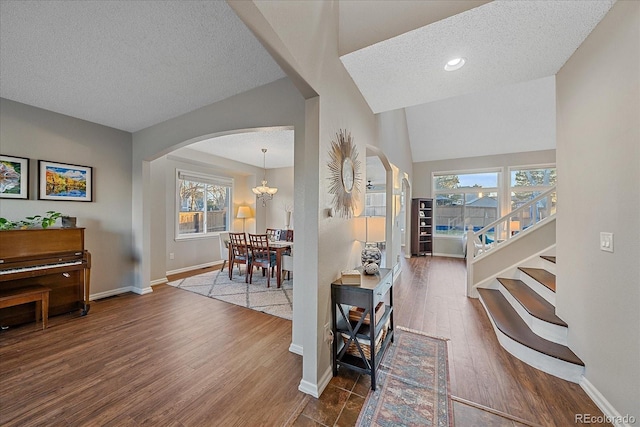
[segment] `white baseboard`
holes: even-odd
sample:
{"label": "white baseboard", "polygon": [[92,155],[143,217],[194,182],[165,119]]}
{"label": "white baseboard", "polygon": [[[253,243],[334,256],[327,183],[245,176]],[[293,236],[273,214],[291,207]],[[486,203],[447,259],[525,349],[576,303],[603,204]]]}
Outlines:
{"label": "white baseboard", "polygon": [[465,258],[464,255],[460,254],[439,253],[433,253],[433,256],[447,257],[452,258],[456,258],[463,259]]}
{"label": "white baseboard", "polygon": [[210,262],[198,265],[186,267],[174,270],[168,271],[166,273],[167,276],[177,274],[188,272],[195,270],[206,268],[214,266],[223,264],[224,260],[220,260],[218,261]]}
{"label": "white baseboard", "polygon": [[161,285],[159,284],[164,284],[168,283],[168,281],[167,277],[163,277],[165,278],[162,278],[154,280],[151,281],[150,286]]}
{"label": "white baseboard", "polygon": [[[603,423],[608,422],[617,427],[630,427],[638,421],[634,415],[621,415],[601,393],[597,390],[595,386],[591,383],[583,376],[579,383],[582,388],[603,413],[606,418]],[[592,414],[583,414],[586,415],[591,415],[596,416]]]}
{"label": "white baseboard", "polygon": [[324,390],[327,386],[333,377],[333,369],[332,365],[329,365],[320,379],[319,386],[319,394],[321,395]]}
{"label": "white baseboard", "polygon": [[90,301],[94,301],[113,296],[133,291],[133,286],[129,286],[127,287],[123,287],[103,292],[92,294],[90,294]]}
{"label": "white baseboard", "polygon": [[126,286],[128,287],[123,287],[103,292],[92,294],[90,294],[90,300],[94,301],[113,296],[122,294],[124,293],[131,292],[142,295],[154,292],[151,286],[142,289],[134,286]]}
{"label": "white baseboard", "polygon": [[154,292],[151,286],[149,286],[144,288],[132,287],[130,291],[140,295],[143,295]]}
{"label": "white baseboard", "polygon": [[318,399],[330,381],[333,376],[332,366],[329,366],[325,372],[320,379],[319,384],[314,384],[303,379],[301,381],[298,388],[300,391],[310,395]]}
{"label": "white baseboard", "polygon": [[298,355],[303,356],[303,347],[300,345],[296,344],[292,342],[290,345],[289,350],[291,352]]}
{"label": "white baseboard", "polygon": [[311,395],[312,397],[319,398],[320,394],[318,392],[318,388],[316,384],[313,384],[309,382],[302,379],[299,385],[298,390],[304,393]]}

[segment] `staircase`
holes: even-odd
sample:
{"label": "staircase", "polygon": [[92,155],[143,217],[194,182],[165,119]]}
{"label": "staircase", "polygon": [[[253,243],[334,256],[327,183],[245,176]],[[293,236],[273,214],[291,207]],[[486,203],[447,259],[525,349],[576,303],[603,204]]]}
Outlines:
{"label": "staircase", "polygon": [[584,364],[579,358],[567,345],[567,324],[555,314],[555,255],[543,255],[527,261],[521,266],[506,272],[509,277],[500,276],[483,287],[476,288],[480,299],[486,311],[501,345],[513,355],[528,364],[543,371],[568,381],[579,382],[584,372]]}
{"label": "staircase", "polygon": [[466,237],[467,273],[467,296],[479,298],[487,313],[500,343],[507,351],[527,364],[560,378],[578,383],[582,380],[585,368],[584,363],[568,346],[568,325],[556,313],[556,259],[555,255],[556,225],[555,214],[556,188],[553,187],[478,231],[468,230]]}

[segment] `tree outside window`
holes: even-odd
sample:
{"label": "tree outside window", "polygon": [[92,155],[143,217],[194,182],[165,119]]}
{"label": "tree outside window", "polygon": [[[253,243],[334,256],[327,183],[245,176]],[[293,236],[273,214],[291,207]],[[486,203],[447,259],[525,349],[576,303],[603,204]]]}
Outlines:
{"label": "tree outside window", "polygon": [[230,221],[232,181],[228,179],[210,176],[200,176],[183,171],[179,171],[177,184],[179,205],[178,212],[177,236],[198,235],[228,231],[230,227]]}

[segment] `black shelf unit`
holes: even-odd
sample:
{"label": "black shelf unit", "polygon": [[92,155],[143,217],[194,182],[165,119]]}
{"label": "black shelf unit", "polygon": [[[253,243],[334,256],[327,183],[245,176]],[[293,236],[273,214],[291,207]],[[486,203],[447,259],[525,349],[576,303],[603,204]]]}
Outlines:
{"label": "black shelf unit", "polygon": [[[361,285],[342,285],[340,280],[332,284],[331,294],[332,302],[333,333],[334,337],[332,348],[333,376],[337,375],[339,366],[348,369],[371,376],[371,389],[376,390],[376,371],[384,353],[394,339],[393,312],[393,274],[391,269],[382,268],[376,275],[361,275]],[[376,338],[382,334],[384,327],[388,328],[378,351],[370,351],[369,359],[361,352],[359,357],[348,353],[342,336],[344,332],[361,351],[364,344],[359,343],[357,339],[366,340],[375,347]],[[359,321],[349,320],[349,309],[353,306],[364,308]],[[377,322],[374,312],[375,307],[381,302],[385,302],[385,312]],[[364,319],[368,315],[371,320],[369,325],[363,323]]]}
{"label": "black shelf unit", "polygon": [[433,199],[427,198],[412,198],[411,225],[411,253],[415,256],[420,256],[433,255]]}

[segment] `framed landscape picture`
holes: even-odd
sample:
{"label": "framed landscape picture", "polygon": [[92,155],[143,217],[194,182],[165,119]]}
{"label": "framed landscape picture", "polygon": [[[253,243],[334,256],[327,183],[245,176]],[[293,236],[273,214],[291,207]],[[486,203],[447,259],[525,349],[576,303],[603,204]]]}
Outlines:
{"label": "framed landscape picture", "polygon": [[40,160],[39,163],[39,191],[38,198],[42,200],[83,201],[92,202],[92,177],[93,167],[66,164]]}
{"label": "framed landscape picture", "polygon": [[12,156],[0,155],[0,198],[15,199],[28,199],[29,180],[29,159]]}

